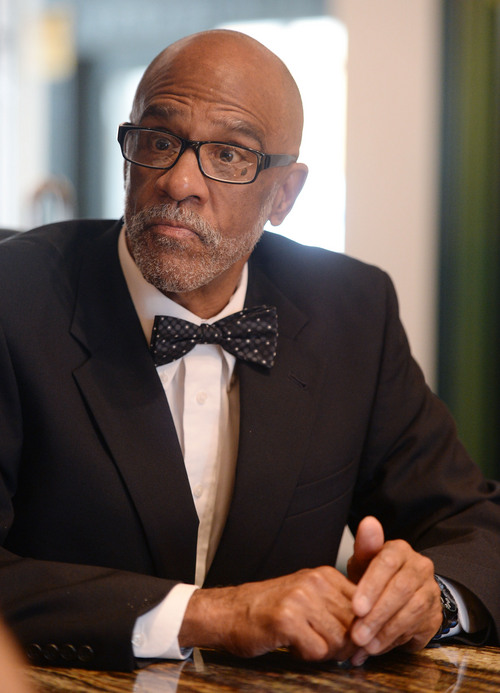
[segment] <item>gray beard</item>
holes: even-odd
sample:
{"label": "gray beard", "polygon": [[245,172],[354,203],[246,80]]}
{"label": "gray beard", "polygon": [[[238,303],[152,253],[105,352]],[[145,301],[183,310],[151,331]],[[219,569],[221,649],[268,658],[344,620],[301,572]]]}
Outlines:
{"label": "gray beard", "polygon": [[[142,210],[136,214],[131,214],[127,204],[125,212],[125,227],[129,250],[135,262],[145,279],[163,293],[182,293],[192,291],[204,286],[228,269],[240,259],[250,254],[261,236],[264,224],[268,217],[268,205],[265,205],[253,229],[246,235],[228,239],[223,237],[218,229],[206,222],[204,218],[191,210],[167,203]],[[161,222],[177,222],[196,233],[201,242],[201,247],[193,248],[192,242],[155,234],[149,229],[150,223]]]}

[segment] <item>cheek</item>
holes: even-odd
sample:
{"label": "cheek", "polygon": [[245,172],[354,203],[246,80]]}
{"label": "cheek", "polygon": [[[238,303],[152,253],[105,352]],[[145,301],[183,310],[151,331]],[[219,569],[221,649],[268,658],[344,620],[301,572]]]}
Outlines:
{"label": "cheek", "polygon": [[126,205],[135,212],[139,210],[150,202],[154,188],[154,182],[151,175],[135,166],[130,166],[128,171],[125,175],[125,191]]}
{"label": "cheek", "polygon": [[251,186],[228,186],[231,190],[224,191],[224,195],[213,196],[213,211],[220,230],[226,237],[237,237],[254,230],[255,226],[260,223],[266,223],[262,219],[264,212],[269,212],[270,202],[270,190],[261,190]]}

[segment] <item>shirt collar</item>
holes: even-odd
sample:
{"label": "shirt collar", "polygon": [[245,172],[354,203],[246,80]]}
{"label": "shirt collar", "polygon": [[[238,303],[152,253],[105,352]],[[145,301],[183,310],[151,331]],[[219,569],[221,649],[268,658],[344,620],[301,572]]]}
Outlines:
{"label": "shirt collar", "polygon": [[248,268],[246,262],[243,268],[239,283],[228,303],[217,315],[205,320],[168,298],[151,284],[145,280],[130,254],[125,239],[124,225],[119,235],[118,248],[119,259],[132,300],[140,321],[146,339],[149,345],[151,336],[154,319],[155,315],[168,315],[189,321],[198,325],[205,322],[210,324],[231,314],[243,309],[246,294],[248,279]]}

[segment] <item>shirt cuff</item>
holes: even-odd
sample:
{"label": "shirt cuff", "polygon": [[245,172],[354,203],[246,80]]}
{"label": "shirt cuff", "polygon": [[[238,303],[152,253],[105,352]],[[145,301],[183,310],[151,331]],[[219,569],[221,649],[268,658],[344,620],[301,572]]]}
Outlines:
{"label": "shirt cuff", "polygon": [[173,587],[164,599],[154,608],[137,618],[132,635],[132,644],[134,656],[140,658],[184,659],[190,656],[192,649],[179,648],[178,637],[188,603],[193,593],[198,587],[194,585],[179,583]]}

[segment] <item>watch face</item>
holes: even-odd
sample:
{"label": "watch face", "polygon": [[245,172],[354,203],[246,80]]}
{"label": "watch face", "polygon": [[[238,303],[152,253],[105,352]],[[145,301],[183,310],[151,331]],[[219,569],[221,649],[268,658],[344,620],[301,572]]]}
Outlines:
{"label": "watch face", "polygon": [[433,641],[437,641],[445,635],[450,633],[450,631],[458,625],[458,608],[453,596],[446,586],[438,576],[434,576],[440,588],[441,595],[441,603],[443,615],[443,621],[438,633],[434,636]]}
{"label": "watch face", "polygon": [[457,607],[454,601],[447,592],[442,591],[441,596],[442,606],[449,611],[453,612],[457,612]]}
{"label": "watch face", "polygon": [[457,606],[455,601],[453,597],[448,589],[441,579],[436,576],[436,580],[440,588],[441,594],[441,602],[443,609],[453,614],[457,613]]}

